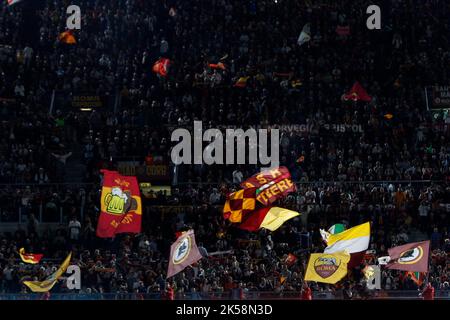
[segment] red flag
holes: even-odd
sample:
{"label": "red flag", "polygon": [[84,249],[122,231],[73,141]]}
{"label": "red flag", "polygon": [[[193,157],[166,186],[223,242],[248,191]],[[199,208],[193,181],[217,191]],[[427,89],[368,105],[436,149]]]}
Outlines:
{"label": "red flag", "polygon": [[290,267],[291,266],[297,261],[297,257],[294,255],[295,254],[289,253],[285,260],[285,264]]}
{"label": "red flag", "polygon": [[43,254],[37,254],[29,253],[25,253],[25,249],[20,247],[19,254],[23,262],[33,264],[38,264],[42,258],[43,256]]}
{"label": "red flag", "polygon": [[408,244],[388,249],[390,260],[388,264],[386,265],[386,269],[390,269],[407,271],[418,272],[428,272],[428,264],[430,241],[425,241],[421,242],[411,243]]}
{"label": "red flag", "polygon": [[58,37],[59,40],[64,43],[69,44],[76,44],[76,42],[77,42],[72,30],[69,30],[62,32]]}
{"label": "red flag", "polygon": [[97,227],[97,236],[103,238],[110,238],[119,233],[140,233],[141,229],[142,207],[140,193],[136,177],[132,176],[121,176],[117,171],[101,170],[104,175],[103,180],[103,185],[101,197],[101,212]]}
{"label": "red flag", "polygon": [[349,92],[343,96],[343,100],[347,101],[348,100],[357,101],[361,101],[370,102],[372,99],[368,94],[365,89],[361,86],[359,82],[355,82],[355,83]]}
{"label": "red flag", "polygon": [[265,206],[271,204],[278,199],[292,192],[296,191],[296,185],[292,182],[290,172],[286,167],[282,166],[277,168],[265,171],[254,175],[248,179],[241,183],[241,187],[246,188],[254,187],[258,188],[256,192],[256,199]]}
{"label": "red flag", "polygon": [[225,65],[221,62],[220,62],[216,64],[212,63],[209,63],[208,66],[213,69],[217,69],[226,70],[226,69]]}
{"label": "red flag", "polygon": [[171,246],[167,278],[171,277],[185,269],[187,267],[195,263],[202,258],[202,256],[198,249],[197,244],[196,246],[194,231],[190,230],[183,233]]}
{"label": "red flag", "polygon": [[168,68],[171,62],[169,59],[165,58],[162,58],[155,62],[155,63],[153,66],[152,71],[156,73],[163,77],[166,77],[168,73]]}

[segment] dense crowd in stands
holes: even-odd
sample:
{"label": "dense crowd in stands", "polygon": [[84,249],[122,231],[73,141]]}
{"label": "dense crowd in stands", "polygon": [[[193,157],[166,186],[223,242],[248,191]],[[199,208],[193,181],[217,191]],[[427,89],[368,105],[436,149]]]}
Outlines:
{"label": "dense crowd in stands", "polygon": [[[383,30],[366,29],[366,1],[219,0],[209,1],[78,1],[82,11],[82,29],[74,32],[78,43],[70,46],[58,42],[57,35],[65,29],[66,7],[48,0],[42,5],[25,1],[12,7],[0,7],[0,131],[0,222],[23,223],[15,231],[0,235],[0,292],[26,292],[20,281],[26,278],[44,279],[70,250],[82,270],[82,293],[151,293],[164,298],[186,294],[199,297],[229,295],[237,299],[251,292],[300,293],[308,254],[324,249],[318,230],[339,222],[352,226],[370,220],[372,224],[371,248],[377,257],[385,254],[388,248],[414,240],[416,234],[431,240],[433,252],[429,280],[436,290],[450,290],[450,225],[449,212],[450,118],[433,118],[426,106],[425,87],[448,84],[450,57],[448,31],[449,2],[444,0],[383,1]],[[143,233],[135,236],[121,235],[110,241],[94,237],[99,212],[100,168],[115,168],[118,158],[170,164],[171,130],[192,127],[194,119],[202,121],[204,129],[229,126],[240,128],[276,126],[280,128],[280,164],[288,167],[299,189],[281,201],[283,206],[302,213],[274,233],[263,231],[251,234],[229,226],[220,213],[227,193],[236,189],[241,181],[259,170],[256,165],[182,165],[173,170],[178,175],[170,195],[159,193],[144,202]],[[205,259],[171,279],[165,280],[170,245],[175,239],[175,231],[193,228]],[[83,93],[119,98],[118,107],[111,105],[84,113],[70,105],[70,97]],[[383,290],[418,290],[417,285],[399,271],[383,272]],[[369,103],[342,101],[341,96],[358,80],[373,98]],[[21,264],[17,252],[20,247],[45,254],[44,263],[33,266]],[[161,56],[172,60],[166,79],[151,72],[152,64]],[[311,23],[311,41],[298,47],[297,38],[305,23]],[[313,291],[341,295],[343,287],[311,284]],[[74,179],[65,169],[75,163],[83,163],[83,175]],[[347,284],[356,290],[363,279],[359,268],[354,271]],[[289,252],[299,257],[298,262],[289,268],[283,261]],[[350,26],[350,35],[342,36],[336,33],[336,26]],[[233,87],[239,78],[249,76],[245,88]],[[226,65],[226,70],[212,69],[207,65],[221,61]],[[61,223],[57,230],[46,229],[45,221]],[[227,254],[208,256],[211,252],[231,250]],[[69,292],[59,283],[54,292]],[[303,125],[304,130],[294,130],[288,125]],[[52,92],[63,98],[52,100]]]}

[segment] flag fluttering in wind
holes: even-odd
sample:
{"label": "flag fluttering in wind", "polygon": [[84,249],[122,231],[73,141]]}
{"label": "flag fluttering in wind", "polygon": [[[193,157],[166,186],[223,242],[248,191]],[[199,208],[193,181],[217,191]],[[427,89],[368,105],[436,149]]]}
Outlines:
{"label": "flag fluttering in wind", "polygon": [[98,221],[97,230],[97,236],[101,238],[111,238],[120,233],[141,233],[142,207],[140,193],[136,177],[132,176],[121,176],[117,171],[101,170],[103,174],[103,186],[101,196],[101,213]]}
{"label": "flag fluttering in wind", "polygon": [[282,224],[288,220],[300,215],[298,212],[278,207],[265,207],[254,211],[250,213],[243,218],[241,223],[237,226],[238,228],[253,232],[263,228],[273,231],[277,230]]}
{"label": "flag fluttering in wind", "polygon": [[297,40],[297,44],[300,46],[301,46],[305,43],[311,40],[311,34],[310,27],[310,23],[306,23],[308,24],[305,24]]}
{"label": "flag fluttering in wind", "polygon": [[333,253],[342,251],[346,251],[351,254],[351,259],[348,265],[349,268],[353,268],[361,263],[364,257],[365,251],[368,249],[370,241],[370,223],[368,222],[335,234],[332,234],[323,230],[320,230],[323,240],[327,243],[327,247],[325,248],[324,253]]}
{"label": "flag fluttering in wind", "polygon": [[194,232],[192,229],[183,233],[171,246],[167,278],[169,278],[180,272],[189,266],[201,259],[202,257],[201,253],[200,253],[196,244]]}
{"label": "flag fluttering in wind", "polygon": [[294,254],[290,253],[289,253],[286,258],[284,262],[288,267],[292,266],[297,260],[297,258]]}
{"label": "flag fluttering in wind", "polygon": [[171,62],[169,59],[165,58],[161,58],[155,62],[153,66],[152,71],[159,75],[163,77],[165,77],[167,76],[169,67]]}
{"label": "flag fluttering in wind", "polygon": [[237,191],[228,195],[223,210],[223,216],[231,222],[236,223],[240,223],[244,216],[255,209],[256,201],[255,196],[256,188],[250,188]]}
{"label": "flag fluttering in wind", "polygon": [[273,169],[264,171],[254,175],[241,183],[241,187],[246,188],[251,188],[255,187],[258,188],[256,192],[256,199],[265,206],[271,204],[278,199],[283,197],[292,192],[296,192],[296,187],[291,179],[291,175],[288,169],[284,166]]}
{"label": "flag fluttering in wind", "polygon": [[333,225],[333,226],[329,228],[328,232],[331,234],[337,234],[344,231],[345,230],[345,226],[342,224],[337,224]]}
{"label": "flag fluttering in wind", "polygon": [[327,246],[324,251],[324,253],[332,253],[341,251],[345,250],[349,253],[354,253],[366,251],[368,248],[370,240],[370,223],[368,222],[363,224],[359,225],[336,234],[331,234],[325,239]]}
{"label": "flag fluttering in wind", "polygon": [[308,281],[312,281],[325,283],[334,284],[341,280],[347,273],[347,264],[350,260],[350,255],[344,251],[329,254],[325,253],[317,253],[311,254],[309,260],[307,268],[305,275],[304,280]]}
{"label": "flag fluttering in wind", "polygon": [[63,32],[58,36],[59,41],[60,41],[63,43],[71,45],[72,44],[76,44],[77,42],[72,30],[68,30]]}
{"label": "flag fluttering in wind", "polygon": [[22,1],[23,0],[7,0],[7,2],[8,6],[9,6],[13,5]]}
{"label": "flag fluttering in wind", "polygon": [[388,120],[391,120],[393,117],[394,116],[390,113],[388,113],[384,115],[384,118]]}
{"label": "flag fluttering in wind", "polygon": [[234,87],[245,88],[247,84],[248,79],[251,77],[247,76],[244,76],[246,77],[240,77],[234,85]]}
{"label": "flag fluttering in wind", "polygon": [[368,95],[368,94],[364,88],[363,88],[359,82],[355,82],[354,84],[348,93],[343,95],[342,99],[346,101],[350,100],[353,101],[359,101],[370,102],[372,99],[372,97]]}
{"label": "flag fluttering in wind", "polygon": [[395,247],[388,249],[389,259],[385,267],[387,269],[401,270],[405,271],[418,272],[428,272],[428,262],[429,256],[430,240],[427,241],[411,243],[400,246]]}
{"label": "flag fluttering in wind", "polygon": [[40,254],[26,253],[24,248],[20,248],[19,253],[20,256],[23,262],[31,264],[38,264],[42,258],[44,254]]}
{"label": "flag fluttering in wind", "polygon": [[44,280],[42,281],[24,281],[23,283],[28,287],[34,292],[47,292],[51,290],[56,283],[59,278],[65,273],[69,265],[71,258],[72,253],[70,253],[66,258],[64,261],[56,271]]}
{"label": "flag fluttering in wind", "polygon": [[225,67],[224,63],[220,62],[216,64],[212,63],[209,63],[208,66],[212,69],[217,69],[226,70],[226,65]]}

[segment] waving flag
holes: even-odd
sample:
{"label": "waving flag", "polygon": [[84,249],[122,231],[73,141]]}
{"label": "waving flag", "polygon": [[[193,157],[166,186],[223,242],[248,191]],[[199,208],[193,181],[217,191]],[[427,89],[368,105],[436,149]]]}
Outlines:
{"label": "waving flag", "polygon": [[190,230],[183,233],[171,246],[167,278],[169,278],[180,272],[189,266],[196,262],[202,258],[202,256],[197,247],[193,230]]}
{"label": "waving flag", "polygon": [[342,224],[337,224],[333,225],[333,226],[329,228],[328,232],[331,234],[337,234],[344,231],[345,230],[345,226]]}
{"label": "waving flag", "polygon": [[350,259],[350,255],[344,251],[336,252],[332,254],[320,253],[311,254],[309,259],[307,268],[304,279],[307,281],[312,281],[325,283],[334,284],[344,278],[347,273],[347,264]]}
{"label": "waving flag", "polygon": [[159,58],[161,59],[157,60],[153,66],[152,71],[163,77],[166,77],[168,73],[168,69],[171,62],[169,59],[165,58]]}
{"label": "waving flag", "polygon": [[43,254],[37,254],[29,253],[25,253],[25,249],[20,247],[19,254],[23,262],[31,264],[38,264],[42,258],[43,256]]}
{"label": "waving flag", "polygon": [[117,171],[101,170],[103,174],[103,185],[101,197],[101,212],[98,223],[97,230],[97,236],[101,238],[111,238],[120,233],[141,233],[141,227],[142,207],[140,193],[136,177],[132,176],[121,176]]}
{"label": "waving flag", "polygon": [[72,44],[76,44],[77,42],[72,30],[68,30],[63,32],[58,36],[59,41],[60,41],[63,43],[71,45]]}
{"label": "waving flag", "polygon": [[253,232],[263,228],[273,231],[277,230],[282,224],[288,220],[300,215],[299,213],[294,211],[282,208],[276,207],[264,207],[246,215],[243,219],[242,223],[237,226],[238,228]]}
{"label": "waving flag", "polygon": [[70,253],[66,258],[64,261],[57,270],[43,281],[24,281],[23,283],[28,287],[34,292],[47,292],[51,290],[56,283],[59,278],[65,273],[69,265],[71,258],[72,253]]}
{"label": "waving flag", "polygon": [[300,46],[301,46],[305,43],[311,40],[311,34],[310,27],[310,23],[306,23],[308,24],[305,24],[297,40],[297,44]]}
{"label": "waving flag", "polygon": [[212,63],[209,63],[208,66],[213,69],[217,69],[226,70],[226,69],[225,65],[221,62],[220,62],[216,64]]}
{"label": "waving flag", "polygon": [[256,191],[256,199],[265,206],[271,204],[278,199],[285,196],[290,193],[296,191],[296,185],[292,182],[289,170],[285,167],[279,167],[274,169],[264,171],[253,176],[241,183],[241,187],[246,188],[250,188],[254,187],[258,188]]}
{"label": "waving flag", "polygon": [[292,266],[297,261],[297,257],[294,254],[290,253],[289,253],[286,258],[284,262],[288,267]]}
{"label": "waving flag", "polygon": [[366,251],[369,245],[370,239],[370,224],[371,223],[367,222],[344,231],[337,234],[330,234],[326,240],[327,244],[327,248],[323,251],[326,253],[332,253],[345,250],[349,253],[355,253],[359,252]]}
{"label": "waving flag", "polygon": [[343,95],[343,100],[347,101],[350,100],[357,102],[355,101],[360,101],[369,102],[373,99],[369,96],[365,89],[363,88],[359,82],[355,82],[355,83],[348,93]]}
{"label": "waving flag", "polygon": [[246,87],[247,83],[247,80],[251,77],[247,76],[245,77],[240,77],[234,85],[234,87],[237,87],[242,88]]}
{"label": "waving flag", "polygon": [[428,265],[429,253],[430,241],[425,241],[421,242],[417,242],[395,247],[388,249],[389,258],[390,258],[385,268],[390,269],[407,271],[416,272],[428,272]]}
{"label": "waving flag", "polygon": [[255,197],[256,188],[248,188],[232,193],[228,196],[224,206],[223,211],[224,218],[234,223],[240,223],[243,217],[255,209],[256,202]]}

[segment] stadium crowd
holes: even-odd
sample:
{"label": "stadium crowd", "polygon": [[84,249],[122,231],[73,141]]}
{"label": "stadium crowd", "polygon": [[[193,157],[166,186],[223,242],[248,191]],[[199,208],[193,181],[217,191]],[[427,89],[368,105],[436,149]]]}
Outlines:
{"label": "stadium crowd", "polygon": [[[366,29],[366,1],[239,1],[235,0],[199,1],[82,1],[82,30],[75,31],[76,45],[61,44],[56,38],[64,29],[67,7],[47,0],[33,20],[39,27],[30,28],[25,3],[3,8],[0,14],[0,102],[2,119],[0,145],[0,222],[16,222],[19,211],[26,225],[1,236],[0,259],[0,292],[15,293],[27,291],[20,281],[26,278],[42,279],[72,250],[74,262],[82,266],[82,293],[152,294],[166,298],[188,294],[194,297],[229,295],[238,298],[256,292],[281,294],[301,292],[308,254],[324,249],[318,230],[343,221],[348,227],[370,220],[372,224],[371,250],[379,257],[390,247],[411,241],[418,232],[432,242],[433,253],[429,278],[434,288],[448,293],[450,277],[449,163],[449,118],[433,118],[425,104],[424,87],[449,83],[448,1],[431,0],[393,1],[383,5],[383,31],[373,31]],[[253,165],[179,166],[171,194],[144,200],[143,233],[136,236],[122,235],[110,241],[95,238],[100,185],[99,168],[115,168],[117,158],[126,157],[145,164],[147,157],[170,164],[171,131],[177,127],[190,128],[195,120],[201,120],[205,128],[273,126],[281,129],[280,164],[288,167],[299,189],[281,202],[302,214],[274,233],[250,234],[229,226],[220,215],[226,194],[259,169]],[[192,226],[204,258],[195,266],[166,281],[168,251],[176,233]],[[51,101],[53,91],[66,98],[82,93],[121,97],[118,109],[111,106],[89,112],[76,111],[66,100]],[[417,289],[417,285],[400,272],[390,271],[383,274],[383,290]],[[343,101],[341,97],[358,80],[373,98],[369,103]],[[17,252],[23,245],[28,252],[42,252],[48,260],[34,267],[20,263]],[[172,60],[167,78],[152,74],[152,64],[161,56]],[[84,173],[76,186],[65,170],[72,160],[85,164]],[[300,47],[296,40],[305,23],[311,23],[311,40]],[[342,295],[346,288],[311,284],[313,291]],[[347,283],[356,290],[363,279],[357,268]],[[62,222],[57,231],[42,229],[42,222]],[[288,252],[297,255],[298,261],[290,267],[283,262]],[[249,77],[244,88],[233,86],[240,77]],[[349,27],[350,33],[342,36],[335,31],[338,26]],[[209,63],[224,62],[226,70],[209,68]],[[207,253],[233,250],[233,252],[211,256]],[[161,206],[179,207],[166,212]],[[65,292],[64,286],[57,286],[54,291]],[[25,27],[32,36],[22,37]],[[304,125],[294,130],[291,125]]]}

